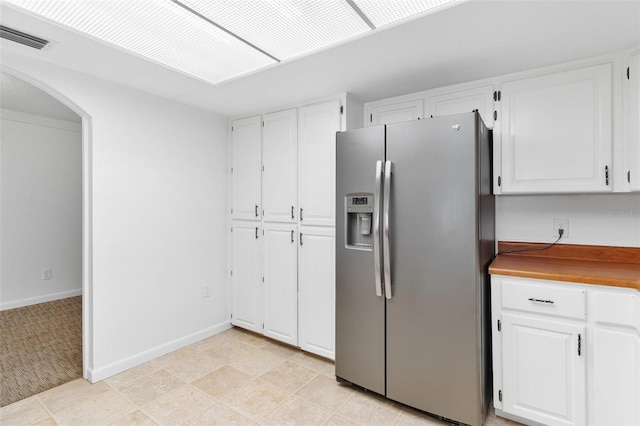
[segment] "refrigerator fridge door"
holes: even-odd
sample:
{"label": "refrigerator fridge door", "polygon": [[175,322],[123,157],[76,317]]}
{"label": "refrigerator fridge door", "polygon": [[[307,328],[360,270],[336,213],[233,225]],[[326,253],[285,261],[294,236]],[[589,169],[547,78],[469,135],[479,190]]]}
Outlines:
{"label": "refrigerator fridge door", "polygon": [[400,402],[434,414],[468,424],[481,424],[479,352],[478,344],[477,257],[478,236],[477,219],[477,205],[476,114],[465,114],[387,125],[386,159],[392,163],[392,178],[388,194],[390,205],[390,227],[381,231],[389,233],[393,295],[386,301],[387,321],[387,397]]}
{"label": "refrigerator fridge door", "polygon": [[[379,215],[381,196],[382,171],[385,149],[385,126],[377,126],[346,132],[337,132],[336,161],[337,185],[336,218],[336,377],[348,381],[381,394],[385,393],[385,309],[380,268],[380,226]],[[366,226],[370,219],[371,227]]]}

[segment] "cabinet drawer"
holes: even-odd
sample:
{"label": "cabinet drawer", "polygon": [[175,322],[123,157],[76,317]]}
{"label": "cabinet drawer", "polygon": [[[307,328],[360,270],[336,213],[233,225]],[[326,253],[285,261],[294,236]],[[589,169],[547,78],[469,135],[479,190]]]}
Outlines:
{"label": "cabinet drawer", "polygon": [[640,334],[640,304],[638,301],[638,296],[636,291],[628,292],[596,291],[592,293],[595,307],[594,314],[595,323],[631,327],[634,327]]}
{"label": "cabinet drawer", "polygon": [[552,285],[541,285],[509,280],[502,280],[502,307],[504,308],[536,313],[579,319],[586,319],[586,291],[579,289],[573,289],[562,287],[555,287]]}

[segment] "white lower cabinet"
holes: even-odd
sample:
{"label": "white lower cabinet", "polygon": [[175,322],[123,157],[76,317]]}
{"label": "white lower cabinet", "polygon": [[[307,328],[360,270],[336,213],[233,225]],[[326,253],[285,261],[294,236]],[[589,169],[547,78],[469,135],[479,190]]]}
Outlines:
{"label": "white lower cabinet", "polygon": [[261,254],[261,224],[257,222],[247,222],[239,221],[233,223],[231,233],[232,273],[231,277],[232,291],[232,324],[256,332],[262,332],[261,325],[261,289],[262,275],[260,262]]}
{"label": "white lower cabinet", "polygon": [[263,332],[265,336],[293,345],[298,345],[297,278],[297,227],[293,225],[269,224],[265,223],[262,247],[263,259],[263,271],[264,281],[262,294],[263,302]]}
{"label": "white lower cabinet", "polygon": [[636,293],[635,297],[627,291],[607,291],[603,290],[592,292],[593,325],[593,344],[592,359],[593,372],[590,383],[589,390],[593,396],[590,424],[597,425],[640,425],[640,294]]}
{"label": "white lower cabinet", "polygon": [[493,275],[492,280],[492,315],[494,402],[497,415],[528,423],[539,423],[547,425],[640,425],[640,292],[630,289]]}
{"label": "white lower cabinet", "polygon": [[298,270],[299,288],[299,344],[302,349],[327,358],[334,359],[335,343],[334,331],[335,303],[335,231],[331,228],[323,228],[301,227],[299,236],[298,247],[299,271]]}
{"label": "white lower cabinet", "polygon": [[503,376],[502,391],[502,411],[528,419],[551,425],[585,424],[586,410],[586,393],[585,382],[586,368],[585,355],[580,347],[585,335],[585,327],[576,325],[560,320],[545,320],[532,316],[522,316],[503,312],[502,317]]}

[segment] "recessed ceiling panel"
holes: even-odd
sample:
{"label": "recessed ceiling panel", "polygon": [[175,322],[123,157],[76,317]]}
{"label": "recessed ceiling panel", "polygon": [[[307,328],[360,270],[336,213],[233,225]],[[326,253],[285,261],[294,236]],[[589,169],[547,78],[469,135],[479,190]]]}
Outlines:
{"label": "recessed ceiling panel", "polygon": [[367,25],[349,5],[346,0],[255,0],[251,1],[241,0],[179,0],[180,2],[202,14],[212,21],[281,60],[292,58],[332,44],[369,30]]}
{"label": "recessed ceiling panel", "polygon": [[76,0],[9,0],[7,1],[36,14],[78,31],[196,77],[214,83],[257,69],[276,62],[272,59],[168,0],[104,0],[98,1]]}
{"label": "recessed ceiling panel", "polygon": [[391,1],[379,0],[353,0],[358,7],[372,22],[377,28],[404,19],[414,17],[428,13],[448,4],[461,2],[467,0],[395,0]]}

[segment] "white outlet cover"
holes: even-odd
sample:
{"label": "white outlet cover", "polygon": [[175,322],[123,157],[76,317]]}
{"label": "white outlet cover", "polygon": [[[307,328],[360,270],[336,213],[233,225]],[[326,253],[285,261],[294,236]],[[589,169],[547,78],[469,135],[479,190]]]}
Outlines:
{"label": "white outlet cover", "polygon": [[564,229],[564,233],[563,234],[562,239],[565,239],[569,237],[569,219],[564,219],[554,218],[553,221],[553,237],[558,238],[559,234],[558,229]]}

